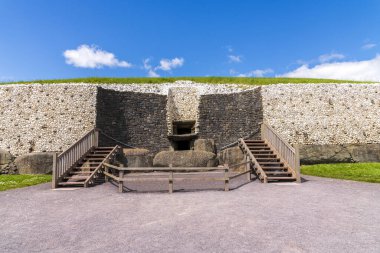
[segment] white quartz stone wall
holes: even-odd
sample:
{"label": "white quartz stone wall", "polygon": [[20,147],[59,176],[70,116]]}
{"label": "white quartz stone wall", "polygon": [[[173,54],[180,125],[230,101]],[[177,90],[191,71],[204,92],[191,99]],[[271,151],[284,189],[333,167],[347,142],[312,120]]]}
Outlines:
{"label": "white quartz stone wall", "polygon": [[199,97],[197,88],[181,87],[175,88],[170,88],[168,92],[167,114],[168,124],[168,130],[169,134],[172,134],[172,125],[173,121],[187,121],[191,120],[198,121],[198,117]]}
{"label": "white quartz stone wall", "polygon": [[272,126],[285,138],[291,143],[310,144],[333,144],[356,143],[380,143],[380,84],[278,84],[280,85],[263,86],[262,91],[263,115],[265,121]]}
{"label": "white quartz stone wall", "polygon": [[0,85],[0,148],[8,150],[15,156],[35,151],[61,151],[67,148],[95,126],[96,110],[96,100],[97,88],[93,85],[67,84],[62,85]]}

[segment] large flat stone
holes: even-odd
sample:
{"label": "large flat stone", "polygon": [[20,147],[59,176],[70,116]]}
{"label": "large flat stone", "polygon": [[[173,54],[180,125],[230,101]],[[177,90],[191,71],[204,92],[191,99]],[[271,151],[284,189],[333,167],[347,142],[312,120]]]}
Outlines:
{"label": "large flat stone", "polygon": [[17,173],[17,170],[13,162],[14,157],[11,154],[11,153],[6,150],[0,149],[0,174],[13,174]]}
{"label": "large flat stone", "polygon": [[[235,147],[233,147],[222,150],[218,155],[220,165],[221,164],[227,164],[230,166],[241,163],[245,161],[245,157],[241,149],[237,146]],[[234,166],[233,171],[244,171],[246,167],[245,165],[240,165],[242,166],[235,167]]]}
{"label": "large flat stone", "polygon": [[194,141],[194,150],[197,151],[205,151],[215,153],[215,149],[216,149],[214,140],[212,139],[198,139]]}
{"label": "large flat stone", "polygon": [[20,156],[15,159],[15,163],[17,167],[19,174],[45,174],[50,173],[52,172],[53,160],[53,153],[40,152],[36,153],[31,153]]}
{"label": "large flat stone", "polygon": [[380,162],[380,144],[349,144],[335,145],[329,144],[327,145],[299,145],[300,152],[300,156],[301,164],[333,163],[352,162]]}
{"label": "large flat stone", "polygon": [[186,150],[187,151],[162,151],[157,154],[154,158],[153,162],[153,166],[158,167],[168,167],[171,163],[173,167],[214,167],[218,165],[217,160],[215,154],[211,152]]}

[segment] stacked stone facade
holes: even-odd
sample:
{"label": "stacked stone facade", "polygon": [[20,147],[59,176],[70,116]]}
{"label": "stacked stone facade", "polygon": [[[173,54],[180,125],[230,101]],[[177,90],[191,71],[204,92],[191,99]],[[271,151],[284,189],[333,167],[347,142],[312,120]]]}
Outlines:
{"label": "stacked stone facade", "polygon": [[[63,151],[94,127],[98,127],[110,136],[125,143],[157,152],[169,148],[171,144],[168,139],[171,129],[169,122],[176,120],[196,120],[198,129],[198,138],[214,139],[218,148],[256,131],[263,120],[267,122],[292,144],[323,145],[363,144],[380,143],[380,84],[286,84],[257,87],[241,87],[237,86],[196,84],[186,82],[182,84],[124,85],[58,84],[0,85],[0,148],[16,156],[37,151]],[[102,136],[100,144],[111,145],[116,143]]]}
{"label": "stacked stone facade", "polygon": [[8,151],[16,156],[35,151],[61,151],[67,148],[95,126],[96,112],[96,105],[97,87],[92,85],[0,85],[0,148]]}
{"label": "stacked stone facade", "polygon": [[359,143],[380,143],[380,84],[288,84],[286,85],[274,85],[263,87],[262,92],[263,115],[265,120],[278,132],[291,143],[304,144],[336,144]]}
{"label": "stacked stone facade", "polygon": [[223,146],[236,141],[238,138],[243,137],[255,132],[259,129],[259,123],[262,122],[262,107],[260,91],[260,86],[252,90],[237,93],[223,94],[214,94],[204,95],[200,97],[199,110],[199,138],[214,139],[218,149]]}

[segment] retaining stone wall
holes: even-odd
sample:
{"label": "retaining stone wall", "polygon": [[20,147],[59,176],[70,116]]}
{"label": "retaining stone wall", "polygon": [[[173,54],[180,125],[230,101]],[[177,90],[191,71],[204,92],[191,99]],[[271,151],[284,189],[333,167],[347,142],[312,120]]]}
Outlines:
{"label": "retaining stone wall", "polygon": [[200,96],[199,111],[199,138],[207,138],[214,139],[218,149],[225,145],[235,141],[239,138],[250,134],[254,132],[259,128],[259,124],[262,120],[262,112],[260,91],[261,87],[257,87],[256,89],[237,93],[204,95]]}
{"label": "retaining stone wall", "polygon": [[358,143],[380,143],[380,84],[283,84],[277,85],[266,86],[262,88],[262,96],[264,120],[265,120],[286,139],[291,143],[306,144],[335,144]]}
{"label": "retaining stone wall", "polygon": [[[160,150],[167,150],[170,144],[167,138],[167,124],[166,117],[167,113],[166,108],[167,96],[153,93],[142,93],[126,91],[125,92],[99,88],[97,100],[97,113],[96,126],[112,137],[125,143],[138,147],[148,149],[153,152],[157,152]],[[102,145],[115,145],[115,142],[102,137],[100,143]]]}
{"label": "retaining stone wall", "polygon": [[67,148],[95,126],[96,104],[96,96],[97,90],[96,86],[90,85],[0,85],[0,148],[8,151],[12,154],[16,156],[34,151],[61,151]]}

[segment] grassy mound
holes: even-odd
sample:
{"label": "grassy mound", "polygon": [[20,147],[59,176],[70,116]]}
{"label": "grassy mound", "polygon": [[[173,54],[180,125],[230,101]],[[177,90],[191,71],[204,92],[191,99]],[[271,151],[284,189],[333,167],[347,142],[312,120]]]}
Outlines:
{"label": "grassy mound", "polygon": [[380,163],[340,163],[336,164],[326,164],[306,165],[302,166],[301,171],[302,174],[307,175],[332,178],[358,181],[376,183],[380,183]]}
{"label": "grassy mound", "polygon": [[120,84],[143,83],[169,83],[174,82],[178,80],[188,80],[201,83],[220,84],[231,84],[262,85],[266,85],[284,83],[296,83],[300,84],[305,83],[365,83],[363,82],[344,80],[322,79],[300,78],[255,78],[233,77],[177,77],[155,78],[123,78],[101,77],[89,77],[87,78],[61,79],[43,80],[24,81],[16,82],[21,84],[34,83],[40,83],[44,84],[49,83],[77,83],[84,82],[82,83],[107,84]]}
{"label": "grassy mound", "polygon": [[25,187],[39,184],[44,183],[51,182],[53,176],[49,175],[0,175],[0,191],[3,191],[12,189]]}

